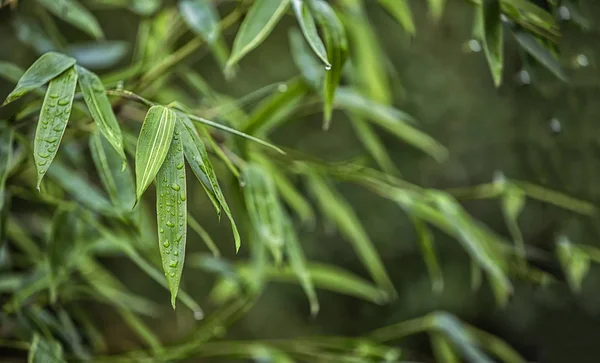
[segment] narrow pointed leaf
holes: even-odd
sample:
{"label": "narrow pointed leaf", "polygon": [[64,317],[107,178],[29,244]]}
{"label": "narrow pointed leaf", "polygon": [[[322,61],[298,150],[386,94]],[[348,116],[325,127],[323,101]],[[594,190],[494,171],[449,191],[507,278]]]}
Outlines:
{"label": "narrow pointed leaf", "polygon": [[434,244],[433,236],[431,232],[423,221],[417,218],[413,218],[413,223],[418,234],[421,251],[432,283],[433,291],[440,294],[444,288],[444,280],[441,268],[436,255]]}
{"label": "narrow pointed leaf", "polygon": [[37,173],[37,187],[39,190],[42,179],[50,166],[56,155],[64,133],[70,116],[77,80],[77,73],[73,66],[50,82],[48,89],[45,96],[36,130],[34,144],[34,157]]}
{"label": "narrow pointed leaf", "polygon": [[76,59],[78,65],[92,69],[108,69],[118,64],[128,54],[130,46],[128,42],[122,41],[94,41],[90,42],[70,44],[65,51],[68,55]]}
{"label": "narrow pointed leaf", "polygon": [[416,30],[411,10],[407,0],[379,0],[380,5],[386,9],[403,27],[409,34],[414,35],[416,32]]}
{"label": "narrow pointed leaf", "polygon": [[503,362],[510,363],[525,363],[528,361],[525,359],[507,343],[501,339],[487,332],[465,324],[464,328],[467,332],[478,344],[480,346],[493,354]]}
{"label": "narrow pointed leaf", "polygon": [[144,192],[154,179],[165,159],[170,148],[176,121],[176,114],[171,110],[162,106],[153,106],[148,111],[141,129],[137,144],[135,161],[136,169],[136,197],[138,201]]}
{"label": "narrow pointed leaf", "polygon": [[479,9],[478,15],[482,21],[482,25],[483,35],[482,33],[483,46],[495,86],[499,87],[502,81],[503,59],[503,30],[501,18],[501,13],[500,0],[482,0],[482,5]]}
{"label": "narrow pointed leaf", "polygon": [[306,40],[314,52],[327,68],[332,67],[328,60],[327,53],[325,46],[318,33],[314,19],[309,6],[305,0],[292,0],[292,5],[296,16]]}
{"label": "narrow pointed leaf", "polygon": [[56,213],[53,220],[51,233],[47,249],[50,274],[51,300],[55,302],[56,296],[56,288],[61,275],[67,271],[71,262],[71,256],[75,249],[75,245],[79,237],[79,221],[74,211],[65,209],[59,209]]}
{"label": "narrow pointed leaf", "polygon": [[118,153],[122,160],[124,168],[126,159],[123,148],[123,139],[120,127],[113,112],[111,103],[108,98],[103,84],[98,76],[82,67],[76,65],[76,69],[79,77],[78,82],[88,109],[98,127],[104,136]]}
{"label": "narrow pointed leaf", "polygon": [[467,361],[473,363],[493,363],[493,361],[478,348],[475,342],[465,329],[461,321],[452,315],[445,313],[434,313],[431,317],[435,331],[438,331],[446,337],[456,348]]}
{"label": "narrow pointed leaf", "polygon": [[5,192],[5,186],[8,175],[10,168],[13,156],[13,141],[14,133],[13,129],[8,126],[4,121],[0,121],[0,211],[2,211],[4,204]]}
{"label": "narrow pointed leaf", "polygon": [[100,39],[104,37],[103,32],[98,22],[91,12],[84,7],[78,2],[74,0],[38,0],[38,3],[44,7],[56,16],[68,23],[76,27],[97,39]]}
{"label": "narrow pointed leaf", "polygon": [[179,130],[182,140],[185,158],[196,176],[198,178],[207,194],[211,199],[217,208],[217,213],[220,215],[219,205],[227,216],[230,222],[235,241],[236,251],[238,251],[241,245],[241,239],[234,219],[228,204],[223,194],[217,179],[217,177],[205,147],[203,143],[192,124],[185,118],[180,118],[177,123],[177,129]]}
{"label": "narrow pointed leaf", "polygon": [[59,342],[54,341],[50,341],[36,333],[35,333],[29,350],[28,359],[28,363],[67,363],[63,356],[63,351],[62,347]]}
{"label": "narrow pointed leaf", "polygon": [[443,14],[446,3],[447,0],[428,0],[430,11],[432,17],[436,22],[440,20]]}
{"label": "narrow pointed leaf", "polygon": [[291,54],[294,62],[296,66],[300,71],[303,78],[310,86],[314,91],[322,88],[325,74],[325,70],[308,45],[300,31],[293,27],[289,32],[289,38]]}
{"label": "narrow pointed leaf", "polygon": [[251,6],[235,38],[231,55],[227,63],[226,68],[230,68],[237,64],[241,59],[265,40],[272,31],[287,9],[291,0],[255,0]]}
{"label": "narrow pointed leaf", "polygon": [[522,48],[531,55],[543,66],[561,80],[567,82],[568,78],[560,62],[541,42],[541,41],[534,36],[522,30],[514,30],[513,33],[517,41]]}
{"label": "narrow pointed leaf", "polygon": [[375,131],[362,117],[354,115],[350,113],[349,117],[356,135],[375,161],[383,171],[392,175],[399,175],[399,172],[394,162],[388,153],[384,144]]}
{"label": "narrow pointed leaf", "polygon": [[185,256],[187,228],[187,197],[184,158],[181,136],[178,130],[176,130],[165,160],[156,177],[157,203],[157,223],[159,231],[159,246],[163,268],[171,293],[171,302],[174,309],[181,278]]}
{"label": "narrow pointed leaf", "polygon": [[590,257],[585,251],[570,242],[567,237],[561,236],[557,244],[556,251],[558,259],[566,277],[569,287],[575,292],[580,292],[583,280],[589,271],[590,265]]}
{"label": "narrow pointed leaf", "polygon": [[521,189],[514,185],[509,184],[505,190],[501,202],[505,221],[514,243],[517,251],[524,264],[526,264],[525,247],[523,236],[518,223],[518,218],[524,208],[526,195]]}
{"label": "narrow pointed leaf", "polygon": [[322,0],[314,0],[313,4],[316,17],[325,39],[325,43],[329,60],[331,65],[327,70],[323,88],[324,110],[324,122],[323,127],[326,131],[330,125],[333,109],[333,105],[335,93],[340,81],[344,64],[346,60],[348,51],[348,46],[345,32],[342,24],[335,12],[328,3]]}
{"label": "narrow pointed leaf", "polygon": [[213,4],[210,0],[180,0],[178,4],[180,13],[190,29],[205,39],[207,43],[211,44],[217,40],[220,35],[219,17],[218,13]]}
{"label": "narrow pointed leaf", "polygon": [[195,219],[191,214],[188,214],[187,219],[188,224],[191,229],[199,235],[213,255],[213,256],[217,258],[221,256],[221,252],[212,238],[208,233]]}
{"label": "narrow pointed leaf", "polygon": [[90,136],[90,147],[92,158],[104,187],[110,197],[113,204],[123,211],[130,211],[136,202],[135,186],[131,172],[129,168],[122,170],[122,158],[104,136],[97,131]]}
{"label": "narrow pointed leaf", "polygon": [[15,88],[7,97],[3,104],[3,106],[21,97],[27,93],[41,87],[74,65],[77,60],[74,59],[55,52],[48,52],[43,55],[34,62],[24,73],[19,80]]}
{"label": "narrow pointed leaf", "polygon": [[456,354],[453,348],[447,339],[442,334],[438,333],[430,333],[430,339],[436,362],[443,363],[460,363],[460,360]]}

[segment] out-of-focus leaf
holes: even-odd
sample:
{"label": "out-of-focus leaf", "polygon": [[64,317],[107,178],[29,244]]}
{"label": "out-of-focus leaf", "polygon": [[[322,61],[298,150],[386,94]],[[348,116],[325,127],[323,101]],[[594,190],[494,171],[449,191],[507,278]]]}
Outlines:
{"label": "out-of-focus leaf", "polygon": [[588,202],[577,199],[556,191],[545,188],[531,183],[520,181],[513,181],[520,189],[524,191],[527,197],[551,204],[567,210],[573,211],[577,213],[588,215],[595,213],[596,209],[594,205]]}
{"label": "out-of-focus leaf", "polygon": [[237,227],[231,211],[218,182],[217,177],[205,147],[196,130],[186,117],[178,119],[177,128],[182,138],[183,147],[185,158],[196,176],[200,181],[207,194],[217,209],[217,212],[220,218],[220,208],[222,208],[230,221],[237,252],[241,245],[241,241]]}
{"label": "out-of-focus leaf", "polygon": [[178,4],[180,13],[187,24],[192,30],[206,40],[207,43],[211,44],[217,40],[220,35],[219,15],[213,4],[210,0],[180,0]]}
{"label": "out-of-focus leaf", "polygon": [[394,297],[396,293],[393,285],[378,254],[371,241],[352,208],[339,193],[327,184],[326,180],[317,175],[313,174],[308,178],[308,183],[324,215],[331,220],[335,222],[341,232],[352,244],[354,249],[364,265],[378,286],[387,292],[390,297]]}
{"label": "out-of-focus leaf", "polygon": [[330,125],[333,109],[334,97],[341,78],[343,67],[347,57],[348,45],[344,28],[341,22],[333,9],[328,3],[322,0],[314,0],[312,3],[316,18],[325,39],[325,43],[330,64],[326,69],[325,79],[323,88],[324,108],[324,122],[323,127],[326,131]]}
{"label": "out-of-focus leaf", "polygon": [[453,348],[445,337],[439,333],[430,333],[430,339],[432,348],[436,361],[440,363],[460,363],[460,359],[456,355]]}
{"label": "out-of-focus leaf", "polygon": [[234,41],[231,55],[227,63],[226,68],[231,68],[241,60],[246,55],[266,39],[285,12],[290,4],[290,0],[255,0],[241,25]]}
{"label": "out-of-focus leaf", "polygon": [[455,317],[447,313],[438,313],[431,314],[430,318],[433,326],[433,330],[441,333],[451,342],[466,360],[472,363],[494,363],[488,356],[481,352],[474,341],[465,329],[461,321],[460,321]]}
{"label": "out-of-focus leaf", "polygon": [[191,214],[188,214],[187,221],[190,228],[200,236],[207,246],[212,253],[214,257],[220,257],[221,253],[216,244],[208,233],[195,219]]}
{"label": "out-of-focus leaf", "polygon": [[514,30],[513,33],[517,41],[523,49],[533,56],[537,61],[561,80],[567,82],[568,78],[558,59],[534,36],[522,30]]}
{"label": "out-of-focus leaf", "polygon": [[16,36],[20,41],[34,49],[37,54],[42,54],[56,50],[57,48],[53,41],[41,27],[38,20],[33,18],[15,14],[12,20],[12,25]]}
{"label": "out-of-focus leaf", "polygon": [[244,168],[242,176],[246,184],[243,190],[244,195],[249,218],[251,222],[259,243],[263,243],[268,246],[277,262],[281,262],[282,258],[282,250],[284,242],[284,222],[283,211],[279,201],[276,189],[273,180],[265,169],[256,163],[250,163]]}
{"label": "out-of-focus leaf", "polygon": [[129,168],[122,170],[122,161],[121,157],[103,135],[98,132],[94,132],[90,137],[90,147],[92,158],[104,187],[111,199],[112,203],[124,212],[131,210],[136,201],[135,188],[133,177]]}
{"label": "out-of-focus leaf", "polygon": [[433,236],[426,224],[421,220],[417,218],[413,218],[412,220],[419,238],[420,248],[432,283],[433,291],[439,293],[443,292],[444,286],[444,281],[443,274],[438,261],[435,251]]}
{"label": "out-of-focus leaf", "polygon": [[16,83],[21,78],[25,71],[17,65],[9,62],[4,61],[0,61],[0,77],[1,77],[11,82]]}
{"label": "out-of-focus leaf", "polygon": [[103,32],[95,17],[84,7],[75,0],[37,0],[38,3],[56,16],[85,32],[95,38],[100,39],[104,38]]}
{"label": "out-of-focus leaf", "polygon": [[433,156],[436,160],[440,161],[446,158],[448,153],[446,148],[427,135],[409,125],[410,122],[414,122],[413,118],[399,110],[388,107],[369,100],[358,93],[351,89],[341,87],[337,90],[335,102],[340,108],[348,110],[367,119],[392,133],[404,141],[420,149]]}
{"label": "out-of-focus leaf", "polygon": [[13,156],[13,139],[14,133],[13,129],[8,126],[5,121],[0,121],[0,211],[2,211],[4,205],[5,193],[5,186]]}
{"label": "out-of-focus leaf", "polygon": [[589,271],[590,265],[590,257],[586,252],[570,242],[566,236],[560,236],[556,246],[556,252],[561,266],[563,270],[570,288],[575,292],[580,292],[583,280]]}
{"label": "out-of-focus leaf", "polygon": [[40,336],[39,334],[35,333],[29,350],[28,363],[66,363],[66,360],[64,359],[62,347],[59,342],[47,340],[46,338]]}
{"label": "out-of-focus leaf", "polygon": [[430,10],[432,17],[436,22],[440,20],[443,14],[446,2],[446,0],[428,0],[428,2]]}
{"label": "out-of-focus leaf", "polygon": [[316,24],[309,5],[307,4],[305,0],[292,0],[292,4],[294,12],[302,30],[304,37],[314,52],[327,68],[332,67],[328,60],[326,49],[317,31]]}
{"label": "out-of-focus leaf", "polygon": [[73,102],[74,94],[77,82],[77,73],[73,66],[55,78],[51,80],[41,109],[39,119],[36,130],[34,144],[34,157],[37,173],[37,187],[39,190],[42,179],[50,166],[56,155],[69,119]]}
{"label": "out-of-focus leaf", "polygon": [[158,172],[166,157],[170,147],[176,123],[176,115],[174,111],[162,106],[153,106],[148,111],[144,120],[137,143],[135,163],[136,167],[136,198],[139,200]]}
{"label": "out-of-focus leaf", "polygon": [[526,263],[525,248],[523,237],[518,222],[518,218],[525,204],[526,195],[520,188],[512,184],[508,184],[503,194],[501,203],[504,216],[506,223],[520,258]]}
{"label": "out-of-focus leaf", "polygon": [[171,303],[174,309],[184,264],[187,232],[187,199],[184,156],[180,131],[175,130],[167,155],[162,166],[156,175],[157,207],[157,223],[159,230],[159,244],[163,268],[171,293]]}
{"label": "out-of-focus leaf", "polygon": [[153,14],[160,8],[161,4],[161,0],[130,0],[130,6],[133,11],[142,16],[149,16]]}
{"label": "out-of-focus leaf", "polygon": [[62,276],[71,266],[72,256],[75,249],[75,245],[78,241],[80,228],[79,220],[76,215],[74,210],[59,209],[55,214],[52,224],[52,228],[47,250],[50,275],[50,281],[51,301],[56,301],[56,290],[58,283]]}
{"label": "out-of-focus leaf", "polygon": [[399,172],[390,156],[389,155],[382,141],[370,125],[361,117],[352,114],[348,114],[356,135],[374,159],[377,164],[386,172],[393,175],[398,175]]}
{"label": "out-of-focus leaf", "polygon": [[503,59],[503,30],[502,26],[500,0],[482,0],[482,4],[477,15],[482,20],[482,33],[483,46],[495,86],[499,87],[502,81]]}
{"label": "out-of-focus leaf", "polygon": [[478,344],[480,346],[493,354],[503,362],[508,363],[523,363],[527,362],[522,356],[509,345],[501,339],[487,332],[465,324],[463,327],[467,332]]}
{"label": "out-of-focus leaf", "polygon": [[118,311],[121,316],[126,324],[150,347],[156,352],[162,351],[162,346],[158,337],[154,333],[142,320],[129,310],[120,308]]}
{"label": "out-of-focus leaf", "polygon": [[293,27],[289,32],[290,45],[292,58],[297,67],[300,71],[305,81],[310,85],[312,89],[316,90],[322,88],[325,71],[321,64],[311,50],[300,31]]}
{"label": "out-of-focus leaf", "polygon": [[78,64],[84,67],[94,69],[106,69],[114,66],[126,56],[129,50],[129,43],[122,41],[103,41],[101,42],[97,42],[70,44],[65,51],[68,55],[76,59]]}
{"label": "out-of-focus leaf", "polygon": [[380,5],[386,9],[403,27],[409,34],[414,35],[416,32],[415,24],[414,23],[412,13],[408,4],[408,0],[379,0]]}
{"label": "out-of-focus leaf", "polygon": [[124,168],[126,163],[126,159],[123,148],[123,139],[120,127],[113,112],[111,104],[108,98],[103,84],[98,76],[82,67],[76,66],[76,70],[79,77],[78,82],[88,109],[101,132],[113,147],[121,158]]}
{"label": "out-of-focus leaf", "polygon": [[2,105],[3,106],[21,97],[27,93],[41,87],[56,77],[60,75],[75,64],[76,60],[58,53],[52,52],[48,52],[43,55],[34,62],[24,73],[19,80],[15,88],[8,96]]}

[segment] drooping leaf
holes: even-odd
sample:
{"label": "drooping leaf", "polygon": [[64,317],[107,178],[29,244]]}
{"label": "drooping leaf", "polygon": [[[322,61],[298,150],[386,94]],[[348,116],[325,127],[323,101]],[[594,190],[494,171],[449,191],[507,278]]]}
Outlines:
{"label": "drooping leaf", "polygon": [[118,64],[127,54],[129,50],[129,43],[122,41],[102,41],[100,42],[94,42],[69,44],[65,51],[68,55],[76,59],[78,64],[84,67],[94,69],[108,69]]}
{"label": "drooping leaf", "polygon": [[62,347],[59,342],[53,341],[48,340],[35,332],[29,351],[28,358],[28,363],[66,363],[66,360],[64,359]]}
{"label": "drooping leaf", "polygon": [[237,64],[241,59],[265,40],[272,31],[287,9],[291,0],[256,0],[251,6],[235,38],[231,55],[227,63],[226,68],[230,68]]}
{"label": "drooping leaf", "polygon": [[98,132],[94,132],[90,137],[89,141],[92,158],[104,187],[111,199],[112,203],[123,211],[130,211],[136,200],[135,186],[131,172],[129,168],[122,170],[122,158],[104,136]]}
{"label": "drooping leaf", "polygon": [[294,62],[296,66],[300,71],[304,79],[314,91],[322,88],[325,71],[322,65],[314,55],[313,51],[311,50],[300,31],[295,28],[291,28],[289,34],[289,38],[291,54]]}
{"label": "drooping leaf", "polygon": [[122,160],[123,168],[125,167],[126,159],[123,147],[123,139],[120,127],[113,112],[111,103],[108,98],[102,81],[93,73],[80,66],[76,66],[76,70],[78,75],[78,82],[88,109],[98,127],[104,136],[116,151]]}
{"label": "drooping leaf", "polygon": [[47,33],[42,27],[38,19],[30,16],[26,16],[15,13],[11,23],[14,30],[15,35],[21,42],[30,47],[39,55],[56,50],[57,47]]}
{"label": "drooping leaf", "polygon": [[34,144],[34,157],[37,173],[37,187],[39,190],[42,179],[48,170],[56,155],[64,133],[70,116],[77,80],[77,73],[73,66],[52,80],[51,80],[43,102],[36,130]]}
{"label": "drooping leaf", "polygon": [[520,258],[526,263],[525,246],[522,233],[519,227],[518,218],[522,211],[525,203],[525,193],[518,187],[512,184],[508,184],[505,189],[501,200],[504,217],[506,223]]}
{"label": "drooping leaf", "polygon": [[456,348],[466,360],[472,363],[493,363],[493,361],[478,348],[475,341],[471,337],[465,329],[461,321],[452,315],[445,313],[433,313],[431,317],[434,330],[442,333]]}
{"label": "drooping leaf", "polygon": [[335,93],[340,81],[343,67],[347,57],[348,45],[345,32],[342,24],[335,12],[328,3],[322,0],[314,0],[312,3],[318,23],[324,35],[328,58],[331,65],[327,70],[323,89],[324,107],[324,122],[323,127],[326,131],[330,125],[333,109],[333,105]]}
{"label": "drooping leaf", "polygon": [[432,283],[433,291],[440,294],[444,288],[444,280],[442,271],[435,252],[433,236],[426,224],[422,220],[413,217],[412,220],[419,238],[419,242],[422,254]]}
{"label": "drooping leaf", "polygon": [[4,206],[5,192],[5,186],[8,175],[10,168],[13,156],[13,139],[14,133],[13,129],[8,126],[4,121],[0,121],[0,211],[2,211]]}
{"label": "drooping leaf", "polygon": [[236,251],[238,251],[241,245],[241,241],[237,227],[231,211],[218,182],[217,177],[205,147],[196,130],[186,117],[179,119],[177,123],[177,130],[179,130],[182,140],[185,158],[196,176],[198,178],[207,194],[217,209],[217,212],[220,217],[220,208],[222,208],[230,221],[232,230],[234,236]]}
{"label": "drooping leaf", "polygon": [[327,56],[327,52],[323,43],[317,31],[316,24],[309,5],[305,0],[292,0],[292,4],[294,12],[302,30],[304,37],[314,52],[327,68],[331,67]]}
{"label": "drooping leaf", "polygon": [[75,249],[75,245],[78,241],[80,228],[79,219],[77,218],[76,211],[67,209],[59,209],[54,216],[50,238],[48,242],[47,250],[50,275],[50,281],[51,301],[56,301],[56,291],[59,279],[63,277],[62,275],[73,265],[71,258]]}
{"label": "drooping leaf", "polygon": [[170,147],[174,132],[176,121],[176,115],[174,111],[162,106],[153,106],[148,110],[141,129],[137,143],[135,163],[136,167],[136,198],[139,200],[158,172],[166,157]]}
{"label": "drooping leaf", "polygon": [[570,242],[566,236],[560,236],[557,242],[556,251],[558,259],[566,277],[569,287],[575,292],[580,292],[583,280],[589,271],[590,265],[590,257],[586,252]]}
{"label": "drooping leaf", "polygon": [[178,4],[180,13],[188,26],[196,33],[205,39],[207,43],[211,44],[219,38],[220,34],[219,15],[213,4],[210,0],[179,0]]}
{"label": "drooping leaf", "polygon": [[19,80],[15,88],[7,97],[3,104],[3,106],[21,97],[30,91],[38,89],[68,69],[75,64],[76,60],[74,59],[55,52],[48,52],[43,55],[34,62],[24,73]]}
{"label": "drooping leaf", "polygon": [[92,13],[76,1],[74,0],[37,0],[38,3],[56,16],[85,32],[96,39],[100,39],[104,38],[103,32],[98,22]]}
{"label": "drooping leaf", "polygon": [[527,32],[520,30],[514,30],[513,33],[517,41],[525,51],[531,55],[543,66],[561,80],[566,82],[568,81],[568,77],[556,56],[549,51],[541,42],[539,39]]}
{"label": "drooping leaf", "polygon": [[380,5],[386,9],[403,27],[409,34],[414,35],[416,32],[416,30],[411,10],[407,0],[379,0]]}
{"label": "drooping leaf", "polygon": [[17,65],[9,62],[4,61],[0,61],[0,77],[1,77],[11,82],[16,83],[21,78],[25,71]]}
{"label": "drooping leaf", "polygon": [[175,130],[169,149],[163,164],[156,175],[157,207],[157,223],[159,231],[159,246],[163,268],[171,293],[171,304],[175,309],[176,298],[182,274],[185,257],[187,226],[187,197],[184,158],[181,135],[179,130]]}
{"label": "drooping leaf", "polygon": [[502,81],[503,59],[503,31],[501,17],[501,11],[500,0],[483,0],[478,15],[482,22],[482,33],[483,46],[495,86],[499,87]]}

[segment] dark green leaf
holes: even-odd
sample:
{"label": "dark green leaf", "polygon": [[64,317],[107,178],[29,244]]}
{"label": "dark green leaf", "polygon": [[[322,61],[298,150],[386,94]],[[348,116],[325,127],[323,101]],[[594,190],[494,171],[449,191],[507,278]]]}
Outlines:
{"label": "dark green leaf", "polygon": [[151,183],[158,172],[166,157],[170,147],[176,123],[176,115],[174,111],[162,106],[153,106],[148,111],[144,120],[137,143],[135,163],[136,167],[136,197],[138,201]]}
{"label": "dark green leaf", "polygon": [[379,0],[379,3],[400,23],[409,34],[414,35],[416,32],[416,30],[411,11],[407,0]]}
{"label": "dark green leaf", "polygon": [[67,363],[63,356],[63,352],[62,347],[59,342],[48,340],[35,333],[29,350],[28,363]]}
{"label": "dark green leaf", "polygon": [[221,253],[214,241],[205,229],[195,220],[191,214],[188,214],[187,219],[189,227],[200,236],[207,246],[212,253],[214,257],[220,257]]}
{"label": "dark green leaf", "polygon": [[308,43],[314,52],[321,60],[325,65],[326,68],[330,68],[331,64],[329,63],[325,47],[318,33],[314,19],[309,6],[305,0],[292,0],[292,5],[297,19],[300,25],[305,38]]}
{"label": "dark green leaf", "polygon": [[84,7],[75,0],[37,0],[37,2],[58,17],[83,31],[97,39],[102,39],[104,35],[95,17]]}
{"label": "dark green leaf", "polygon": [[100,41],[102,42],[78,43],[69,45],[65,51],[68,55],[76,59],[78,64],[84,67],[94,69],[108,69],[118,64],[127,54],[129,50],[129,43],[122,41]]}
{"label": "dark green leaf", "polygon": [[534,36],[522,30],[515,30],[513,33],[518,43],[542,65],[564,82],[568,81],[568,78],[565,72],[556,56]]}
{"label": "dark green leaf", "polygon": [[289,33],[290,44],[291,48],[291,55],[296,66],[300,71],[305,81],[310,85],[312,89],[316,90],[322,87],[325,74],[324,68],[313,53],[299,30],[292,28]]}
{"label": "dark green leaf", "polygon": [[63,209],[59,209],[55,214],[52,224],[52,228],[47,250],[50,274],[51,298],[52,302],[56,300],[56,290],[58,282],[69,269],[72,260],[71,258],[75,249],[75,245],[78,241],[80,227],[79,220],[74,210]]}
{"label": "dark green leaf", "polygon": [[503,59],[503,32],[501,16],[500,0],[482,0],[482,5],[478,14],[481,17],[483,34],[482,33],[483,42],[483,46],[495,86],[499,87],[502,81]]}
{"label": "dark green leaf", "polygon": [[210,0],[179,0],[179,10],[181,14],[188,26],[210,44],[216,41],[220,37],[219,14]]}
{"label": "dark green leaf", "polygon": [[159,245],[163,268],[171,293],[171,303],[174,309],[181,278],[185,256],[187,229],[187,197],[184,158],[181,136],[179,130],[175,130],[169,149],[163,164],[156,175],[157,207],[157,223],[159,231]]}
{"label": "dark green leaf", "polygon": [[232,54],[227,62],[226,68],[230,68],[237,64],[241,59],[265,40],[272,31],[287,9],[291,0],[255,0],[252,5],[240,27],[233,44]]}
{"label": "dark green leaf", "polygon": [[4,194],[6,181],[10,170],[11,163],[13,159],[13,139],[14,133],[13,129],[8,126],[4,121],[0,121],[0,211],[2,211],[4,204],[5,195]]}
{"label": "dark green leaf", "polygon": [[453,348],[447,339],[441,333],[430,333],[431,345],[437,362],[442,363],[460,363],[460,360],[456,354]]}
{"label": "dark green leaf", "polygon": [[68,69],[75,64],[76,60],[58,53],[52,52],[48,52],[35,61],[20,78],[15,88],[8,96],[2,105],[5,105],[21,97],[27,93],[41,87]]}
{"label": "dark green leaf", "polygon": [[71,67],[62,74],[51,80],[41,109],[39,119],[36,130],[34,144],[34,157],[37,173],[37,187],[39,190],[42,179],[48,170],[56,155],[64,133],[70,116],[77,80],[77,73],[74,67]]}
{"label": "dark green leaf", "polygon": [[374,129],[361,117],[350,113],[349,117],[356,135],[367,150],[371,155],[377,164],[381,167],[383,171],[392,175],[398,175],[399,172],[381,140]]}
{"label": "dark green leaf", "polygon": [[418,235],[422,254],[432,283],[433,291],[439,293],[443,292],[444,286],[444,280],[442,271],[435,252],[433,236],[426,224],[422,220],[413,217],[412,220]]}

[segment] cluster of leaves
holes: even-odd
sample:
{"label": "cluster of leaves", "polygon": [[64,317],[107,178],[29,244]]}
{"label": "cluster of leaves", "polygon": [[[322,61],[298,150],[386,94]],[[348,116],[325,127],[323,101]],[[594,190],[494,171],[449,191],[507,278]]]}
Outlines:
{"label": "cluster of leaves", "polygon": [[[429,190],[404,181],[375,131],[378,127],[442,162],[448,153],[445,147],[418,129],[416,119],[394,107],[385,54],[367,16],[365,2],[358,0],[244,0],[221,20],[214,3],[206,0],[180,0],[175,7],[162,6],[160,1],[90,1],[97,6],[128,8],[142,16],[132,64],[102,77],[90,70],[114,66],[125,52],[122,45],[103,41],[73,48],[66,46],[52,18],[52,14],[98,40],[104,34],[91,12],[74,0],[37,0],[35,10],[45,29],[30,21],[28,12],[15,6],[14,25],[18,37],[42,55],[25,71],[10,63],[0,62],[0,75],[17,84],[5,100],[0,138],[0,195],[3,264],[10,267],[1,275],[0,292],[8,297],[0,321],[11,327],[9,347],[29,349],[30,361],[63,361],[64,353],[84,360],[103,350],[103,340],[84,305],[89,299],[112,306],[149,349],[106,360],[156,359],[173,360],[191,356],[232,356],[280,362],[303,361],[398,361],[402,353],[389,344],[411,334],[429,332],[436,357],[450,363],[461,357],[473,362],[492,362],[484,350],[507,362],[525,361],[502,341],[441,312],[379,330],[362,339],[326,338],[286,341],[212,342],[218,328],[232,323],[251,307],[269,281],[298,282],[305,291],[313,315],[320,311],[316,289],[327,289],[383,305],[396,297],[394,286],[375,247],[350,205],[336,189],[334,182],[351,182],[397,204],[412,218],[435,292],[443,290],[444,281],[430,229],[431,225],[456,238],[472,259],[474,288],[480,287],[484,273],[500,305],[512,294],[512,278],[522,278],[541,284],[555,279],[527,262],[537,253],[525,245],[517,222],[527,197],[585,214],[595,209],[587,203],[527,183],[500,178],[492,183],[458,191]],[[299,26],[289,33],[293,58],[302,74],[259,93],[271,93],[248,113],[240,102],[212,90],[199,73],[183,64],[184,59],[206,44],[227,77],[234,78],[241,60],[267,38],[282,17],[295,16]],[[200,320],[204,314],[196,302],[180,287],[184,265],[218,274],[219,278],[210,297],[219,308],[196,327],[182,344],[165,347],[139,316],[155,316],[160,310],[156,303],[133,293],[98,261],[103,256],[126,256],[158,283],[170,290],[173,308],[179,299]],[[565,78],[551,45],[559,36],[555,15],[525,0],[475,0],[475,35],[482,40],[495,85],[502,80],[503,32],[509,28],[521,46],[560,78]],[[382,172],[360,162],[328,163],[290,149],[284,151],[268,142],[270,132],[322,104],[324,130],[330,126],[334,109],[345,111],[369,155]],[[311,263],[305,257],[295,222],[315,223],[315,205],[323,218],[335,225],[359,256],[372,282],[333,266]],[[223,210],[231,222],[236,250],[245,245],[251,255],[249,262],[228,262],[220,256],[219,248],[187,209],[186,170],[191,169],[219,216]],[[500,199],[513,244],[492,232],[467,213],[456,199],[460,196]],[[597,260],[600,252],[570,243],[565,237],[557,245],[558,258],[573,289],[578,289],[591,260]],[[236,191],[244,209],[235,218],[243,220],[243,241],[212,164],[211,153],[220,160],[243,187]],[[411,36],[416,30],[407,0],[378,0]],[[187,225],[205,241],[213,255],[186,255]],[[143,195],[154,181],[156,192],[156,225]],[[222,31],[242,21],[230,51]],[[442,16],[445,0],[428,0],[433,18]],[[187,29],[197,35],[174,50]],[[308,188],[312,202],[297,189],[299,183]],[[118,56],[99,56],[111,48]],[[173,79],[182,80],[189,91],[185,91]],[[134,159],[135,173],[131,172],[130,159]],[[95,169],[87,167],[90,156]]]}

